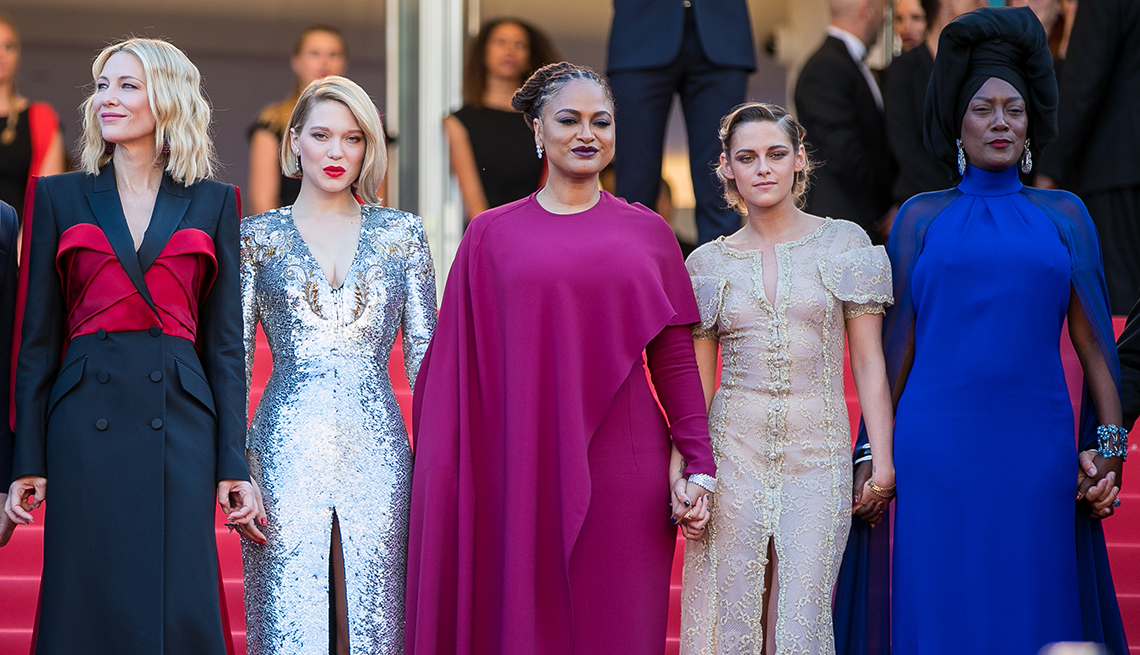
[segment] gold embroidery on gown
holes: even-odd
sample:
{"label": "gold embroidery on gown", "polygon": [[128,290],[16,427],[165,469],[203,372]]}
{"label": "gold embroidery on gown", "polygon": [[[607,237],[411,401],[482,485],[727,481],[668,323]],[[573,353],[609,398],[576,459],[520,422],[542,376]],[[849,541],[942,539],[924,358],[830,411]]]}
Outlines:
{"label": "gold embroidery on gown", "polygon": [[243,302],[248,384],[252,370],[256,324],[261,322],[273,355],[273,369],[246,438],[251,474],[262,487],[269,519],[264,546],[242,541],[248,642],[250,655],[327,652],[329,645],[329,556],[333,511],[338,518],[344,556],[350,648],[353,654],[403,654],[404,599],[412,462],[406,428],[389,379],[388,363],[398,330],[402,330],[405,373],[412,386],[436,324],[436,288],[432,261],[420,218],[388,208],[364,206],[358,247],[340,289],[332,289],[293,224],[290,206],[247,218],[241,225]]}
{"label": "gold embroidery on gown", "polygon": [[701,540],[686,542],[682,597],[681,654],[726,654],[759,653],[764,641],[762,597],[770,538],[777,556],[778,591],[775,641],[778,654],[835,652],[830,602],[849,530],[851,498],[851,437],[843,384],[845,318],[883,311],[892,301],[890,264],[883,247],[871,247],[866,233],[852,222],[828,219],[813,233],[775,248],[778,272],[774,305],[765,297],[760,251],[737,251],[724,243],[723,238],[698,248],[687,261],[702,318],[693,337],[719,340],[723,364],[721,382],[708,413],[718,481],[709,529]]}

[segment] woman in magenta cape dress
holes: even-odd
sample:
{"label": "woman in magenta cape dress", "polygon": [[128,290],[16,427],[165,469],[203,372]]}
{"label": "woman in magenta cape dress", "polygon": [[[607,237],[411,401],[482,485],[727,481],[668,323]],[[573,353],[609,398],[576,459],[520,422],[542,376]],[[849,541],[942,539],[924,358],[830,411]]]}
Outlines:
{"label": "woman in magenta cape dress", "polygon": [[[646,209],[598,191],[597,175],[613,155],[613,105],[606,84],[591,70],[564,63],[544,67],[516,94],[514,104],[534,126],[538,151],[545,154],[551,170],[548,186],[530,197],[481,214],[469,226],[447,281],[437,330],[422,365],[413,408],[415,455],[408,575],[406,653],[660,653],[664,650],[670,570],[676,535],[669,511],[668,469],[672,442],[687,462],[688,496],[699,500],[679,513],[688,520],[706,518],[707,493],[715,490],[715,470],[689,327],[700,319],[676,240],[664,220]],[[643,350],[670,426],[654,401],[643,367]]]}

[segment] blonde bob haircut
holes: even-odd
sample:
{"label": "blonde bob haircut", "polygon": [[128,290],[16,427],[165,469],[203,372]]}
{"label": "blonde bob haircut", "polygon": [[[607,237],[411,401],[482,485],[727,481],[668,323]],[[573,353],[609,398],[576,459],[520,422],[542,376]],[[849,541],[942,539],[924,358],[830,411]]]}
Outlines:
{"label": "blonde bob haircut", "polygon": [[[216,165],[216,156],[210,135],[211,109],[203,91],[199,71],[182,51],[168,42],[150,38],[131,38],[109,46],[96,57],[92,66],[93,81],[98,79],[110,57],[121,52],[130,53],[138,59],[144,71],[146,91],[150,109],[156,119],[155,140],[156,164],[165,158],[164,169],[175,181],[187,186],[212,176]],[[94,100],[97,89],[80,105],[83,116],[83,134],[79,155],[81,170],[95,176],[113,157],[111,145],[103,139]],[[168,147],[168,154],[163,154],[164,145]]]}
{"label": "blonde bob haircut", "polygon": [[316,103],[330,101],[337,102],[347,107],[354,117],[364,135],[365,151],[359,176],[353,183],[354,192],[368,205],[377,205],[382,200],[377,196],[386,172],[387,156],[383,129],[378,110],[366,92],[355,82],[340,76],[329,76],[310,83],[302,92],[287,123],[285,136],[282,140],[280,162],[285,175],[295,178],[303,177],[298,156],[292,152],[289,134],[301,132]]}

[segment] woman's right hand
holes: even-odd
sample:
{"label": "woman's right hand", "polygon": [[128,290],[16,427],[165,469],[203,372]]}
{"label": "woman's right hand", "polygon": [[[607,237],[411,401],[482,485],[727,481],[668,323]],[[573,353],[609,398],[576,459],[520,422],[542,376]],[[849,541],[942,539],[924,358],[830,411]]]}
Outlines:
{"label": "woman's right hand", "polygon": [[[12,535],[16,525],[8,516],[6,512],[0,510],[0,548],[8,543]],[[5,505],[8,495],[5,491],[4,493],[0,493],[0,505]]]}
{"label": "woman's right hand", "polygon": [[46,498],[47,478],[38,476],[25,475],[13,481],[9,489],[4,509],[6,515],[13,523],[21,525],[29,525],[35,520],[30,511],[38,508]]}
{"label": "woman's right hand", "polygon": [[257,527],[268,524],[260,487],[252,481],[236,480],[224,480],[218,483],[218,501],[227,516],[227,527],[237,530],[241,537],[262,545],[266,544],[266,537]]}

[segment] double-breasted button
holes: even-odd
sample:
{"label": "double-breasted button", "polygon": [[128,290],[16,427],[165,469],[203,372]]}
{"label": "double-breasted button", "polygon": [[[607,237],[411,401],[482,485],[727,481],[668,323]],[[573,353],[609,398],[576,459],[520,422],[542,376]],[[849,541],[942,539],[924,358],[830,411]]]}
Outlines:
{"label": "double-breasted button", "polygon": [[104,384],[109,381],[109,374],[105,371],[100,371],[97,376],[98,381]]}
{"label": "double-breasted button", "polygon": [[162,333],[162,329],[157,326],[151,326],[148,331],[151,337],[159,337]]}
{"label": "double-breasted button", "polygon": [[106,430],[109,425],[107,419],[100,419],[96,421],[95,426],[97,430],[102,431]]}
{"label": "double-breasted button", "polygon": [[105,329],[101,328],[97,330],[95,334],[98,339],[102,340],[106,339],[107,334]]}
{"label": "double-breasted button", "polygon": [[157,383],[162,380],[162,372],[158,370],[154,370],[149,376],[152,381]]}
{"label": "double-breasted button", "polygon": [[156,430],[161,429],[163,425],[163,421],[159,418],[155,418],[151,423],[152,428]]}

